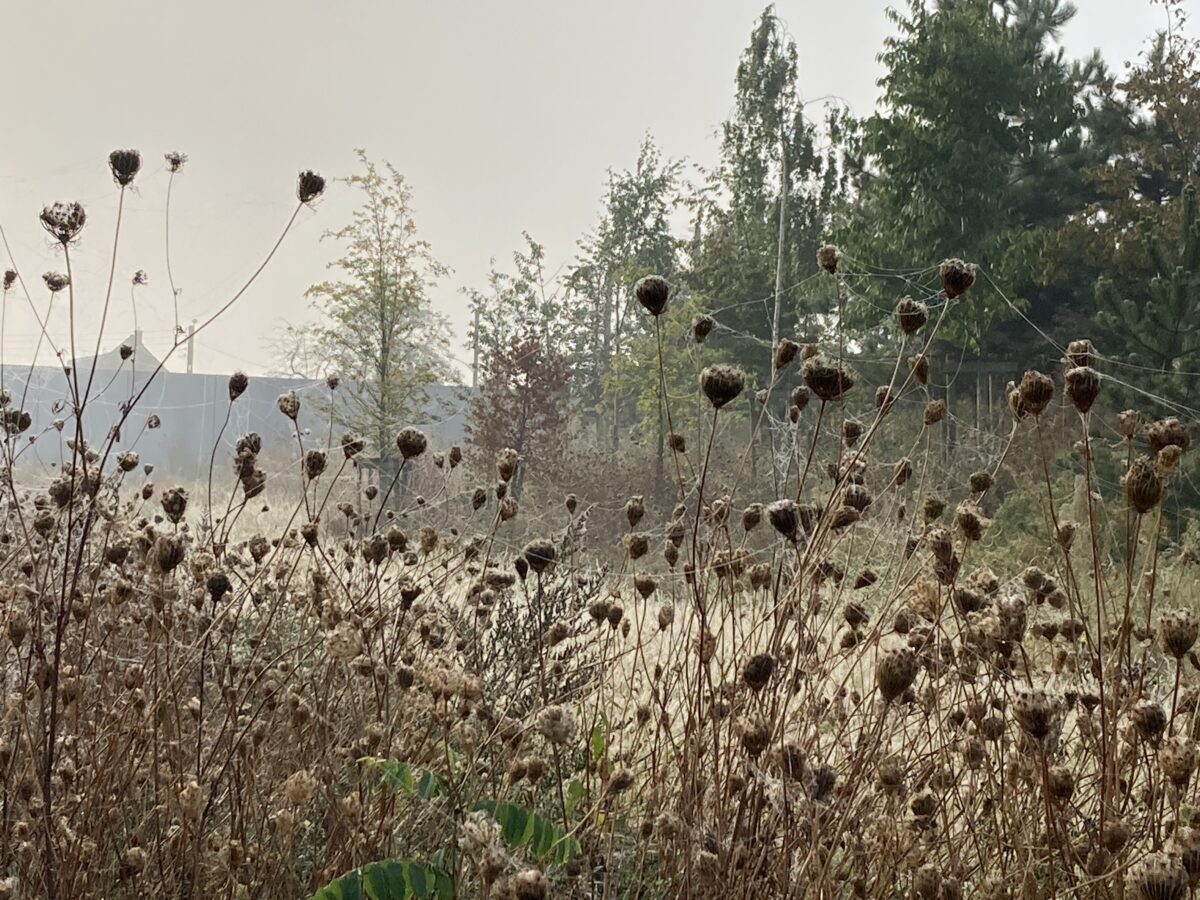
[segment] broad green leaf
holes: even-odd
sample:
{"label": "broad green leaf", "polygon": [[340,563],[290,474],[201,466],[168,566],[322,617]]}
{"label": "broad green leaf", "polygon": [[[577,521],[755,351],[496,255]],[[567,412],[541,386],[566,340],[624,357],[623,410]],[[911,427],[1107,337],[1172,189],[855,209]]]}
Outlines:
{"label": "broad green leaf", "polygon": [[402,900],[434,898],[438,900],[453,900],[454,894],[452,881],[447,873],[436,867],[405,859],[380,861],[349,872],[317,891],[309,900]]}
{"label": "broad green leaf", "polygon": [[568,815],[573,815],[579,808],[585,797],[585,790],[581,781],[577,778],[570,780],[567,789],[566,796]]}
{"label": "broad green leaf", "polygon": [[596,724],[592,731],[590,741],[590,745],[594,760],[598,762],[603,758],[607,746],[605,731],[603,724]]}
{"label": "broad green leaf", "polygon": [[487,812],[500,824],[502,840],[509,848],[515,850],[526,848],[537,859],[563,864],[581,852],[578,841],[549,820],[521,806],[509,802],[491,801],[481,801],[476,808]]}
{"label": "broad green leaf", "polygon": [[425,800],[447,792],[447,785],[436,773],[416,767],[403,761],[366,757],[360,760],[369,768],[379,772],[385,785],[395,791],[401,791]]}

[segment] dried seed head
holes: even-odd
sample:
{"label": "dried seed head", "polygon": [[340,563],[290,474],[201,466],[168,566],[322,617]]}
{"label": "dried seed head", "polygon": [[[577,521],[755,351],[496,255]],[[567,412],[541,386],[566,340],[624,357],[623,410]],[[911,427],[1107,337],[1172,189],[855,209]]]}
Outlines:
{"label": "dried seed head", "polygon": [[880,652],[876,665],[876,684],[884,701],[889,704],[903,695],[912,685],[919,671],[919,662],[916,654],[908,646],[886,648]]}
{"label": "dried seed head", "polygon": [[1166,713],[1161,704],[1148,700],[1142,700],[1135,704],[1130,713],[1130,717],[1141,738],[1148,741],[1157,741],[1168,725]]}
{"label": "dried seed head", "polygon": [[923,412],[923,421],[925,426],[931,426],[940,422],[946,417],[948,411],[945,402],[942,400],[938,399],[929,401],[926,405]]}
{"label": "dried seed head", "polygon": [[930,364],[928,358],[923,354],[918,354],[908,358],[907,362],[910,370],[914,378],[918,383],[923,385],[927,384],[930,371]]}
{"label": "dried seed head", "polygon": [[164,158],[171,173],[177,173],[187,161],[187,155],[178,151],[172,151],[165,154]]}
{"label": "dried seed head", "polygon": [[308,203],[319,197],[325,191],[326,181],[322,176],[310,170],[305,170],[299,174],[297,182],[297,196],[301,203]]}
{"label": "dried seed head", "polygon": [[365,448],[365,443],[362,439],[351,433],[346,433],[341,436],[340,442],[343,453],[346,459],[351,459],[362,453]]}
{"label": "dried seed head", "polygon": [[1184,609],[1177,609],[1162,613],[1159,622],[1159,637],[1163,649],[1177,660],[1181,660],[1190,651],[1200,635],[1200,621],[1191,611]]}
{"label": "dried seed head", "polygon": [[178,524],[185,514],[188,502],[188,496],[186,490],[179,485],[164,492],[161,499],[162,507],[167,518],[172,524]]}
{"label": "dried seed head", "polygon": [[244,393],[248,386],[248,377],[243,371],[237,371],[230,376],[228,383],[228,394],[231,402],[235,401]]}
{"label": "dried seed head", "polygon": [[1162,498],[1164,490],[1163,482],[1153,462],[1145,457],[1136,458],[1122,478],[1122,482],[1127,502],[1138,514],[1146,514],[1158,505]]}
{"label": "dried seed head", "polygon": [[768,520],[774,529],[781,535],[789,540],[795,541],[798,536],[800,525],[800,516],[796,505],[791,499],[782,499],[769,504],[766,508]]}
{"label": "dried seed head", "polygon": [[633,528],[641,521],[645,513],[644,498],[640,495],[629,497],[624,508],[625,515],[630,527]]}
{"label": "dried seed head", "polygon": [[896,306],[895,313],[901,331],[906,335],[913,335],[928,322],[928,306],[922,301],[913,300],[910,296],[905,296],[899,300]]}
{"label": "dried seed head", "polygon": [[404,460],[415,458],[424,453],[427,448],[427,439],[424,433],[418,429],[411,427],[405,427],[398,432],[395,439],[396,446]]}
{"label": "dried seed head", "polygon": [[793,388],[790,397],[792,407],[802,412],[807,406],[810,400],[810,393],[807,387],[802,384]]}
{"label": "dried seed head", "polygon": [[300,408],[300,400],[294,391],[289,391],[278,396],[277,405],[280,411],[286,416],[294,421],[297,419]]}
{"label": "dried seed head", "polygon": [[700,386],[703,393],[715,409],[720,409],[735,399],[745,387],[745,375],[739,368],[725,364],[716,364],[706,367],[702,372],[700,378]]}
{"label": "dried seed head", "polygon": [[807,359],[802,368],[802,376],[811,393],[824,402],[836,401],[853,388],[856,382],[856,375],[848,365],[829,361],[818,355]]}
{"label": "dried seed head", "polygon": [[985,517],[977,505],[970,501],[965,501],[957,507],[955,514],[955,523],[966,538],[971,541],[980,541],[990,524],[990,520]]}
{"label": "dried seed head", "polygon": [[837,273],[840,254],[840,250],[834,245],[831,244],[821,245],[817,252],[817,260],[819,267],[831,274]]}
{"label": "dried seed head", "polygon": [[775,660],[770,654],[758,654],[751,658],[743,669],[742,680],[752,691],[758,692],[765,688],[775,670]]}
{"label": "dried seed head", "polygon": [[945,293],[948,299],[954,299],[965,293],[975,282],[978,267],[972,263],[966,263],[960,259],[952,258],[943,261],[939,267],[939,275]]}
{"label": "dried seed head", "polygon": [[646,554],[649,550],[649,535],[643,532],[631,532],[623,535],[622,542],[628,556],[631,560],[637,560]]}
{"label": "dried seed head", "polygon": [[919,867],[913,874],[912,889],[913,896],[922,900],[943,900],[943,882],[940,870],[934,864],[926,864]]}
{"label": "dried seed head", "polygon": [[896,485],[901,486],[909,481],[913,473],[913,466],[911,461],[908,457],[904,457],[896,462],[893,471],[893,480]]}
{"label": "dried seed head", "polygon": [[1089,339],[1080,339],[1069,342],[1066,349],[1066,361],[1070,367],[1086,367],[1095,368],[1097,360],[1095,348]]}
{"label": "dried seed head", "polygon": [[1091,409],[1099,395],[1101,387],[1099,374],[1092,367],[1080,366],[1069,369],[1065,375],[1065,390],[1068,397],[1081,414],[1085,414]]}
{"label": "dried seed head", "polygon": [[633,581],[635,589],[644,601],[654,594],[657,588],[657,582],[655,578],[648,573],[643,571],[639,571],[634,574]]}
{"label": "dried seed head", "polygon": [[715,327],[716,321],[712,316],[698,312],[693,318],[692,323],[692,336],[695,343],[700,344],[704,343],[709,335]]}
{"label": "dried seed head", "polygon": [[1181,787],[1186,786],[1196,768],[1200,753],[1195,742],[1182,735],[1175,735],[1164,742],[1159,751],[1159,764],[1167,778],[1175,785]]}
{"label": "dried seed head", "polygon": [[799,344],[787,338],[783,338],[776,345],[774,350],[773,359],[774,370],[777,372],[782,370],[788,365],[799,355],[801,348]]}
{"label": "dried seed head", "polygon": [[318,477],[324,472],[327,462],[326,452],[318,449],[310,449],[304,453],[302,465],[303,473],[306,479],[310,481]]}
{"label": "dried seed head", "polygon": [[141,165],[141,156],[137,150],[115,150],[110,153],[108,163],[114,179],[118,184],[124,187],[130,184],[139,172]]}
{"label": "dried seed head", "polygon": [[639,279],[635,285],[634,292],[638,302],[654,317],[661,316],[667,307],[670,290],[668,282],[658,275],[649,275]]}
{"label": "dried seed head", "polygon": [[1019,398],[1025,413],[1037,416],[1043,412],[1053,399],[1054,387],[1053,378],[1035,370],[1028,370],[1024,374],[1018,387]]}
{"label": "dried seed head", "polygon": [[761,503],[753,503],[746,507],[743,512],[741,520],[743,529],[748,532],[752,530],[758,526],[763,518],[764,508]]}
{"label": "dried seed head", "polygon": [[541,575],[554,562],[556,555],[556,548],[551,541],[544,539],[536,539],[526,544],[522,554],[530,569],[536,574]]}
{"label": "dried seed head", "polygon": [[1186,451],[1190,444],[1190,434],[1186,426],[1177,417],[1171,417],[1152,423],[1145,428],[1145,436],[1152,452],[1158,454],[1167,447],[1178,447],[1182,451]]}
{"label": "dried seed head", "polygon": [[43,208],[39,218],[44,229],[56,240],[64,246],[77,238],[86,222],[86,213],[82,205],[76,202],[59,202]]}
{"label": "dried seed head", "polygon": [[669,602],[665,602],[658,607],[657,616],[657,621],[660,629],[664,630],[670,627],[674,620],[674,606]]}
{"label": "dried seed head", "polygon": [[52,293],[59,293],[70,285],[70,278],[64,274],[51,272],[47,272],[42,276],[47,289]]}
{"label": "dried seed head", "polygon": [[501,482],[506,483],[510,482],[516,473],[520,459],[519,455],[516,450],[510,448],[506,448],[498,452],[496,459],[496,464],[497,472]]}
{"label": "dried seed head", "polygon": [[1043,741],[1051,734],[1055,721],[1055,705],[1049,694],[1041,688],[1023,688],[1018,690],[1012,704],[1013,716],[1024,732],[1036,741]]}
{"label": "dried seed head", "polygon": [[3,291],[6,292],[12,289],[18,278],[18,273],[14,270],[8,269],[4,271],[3,280]]}

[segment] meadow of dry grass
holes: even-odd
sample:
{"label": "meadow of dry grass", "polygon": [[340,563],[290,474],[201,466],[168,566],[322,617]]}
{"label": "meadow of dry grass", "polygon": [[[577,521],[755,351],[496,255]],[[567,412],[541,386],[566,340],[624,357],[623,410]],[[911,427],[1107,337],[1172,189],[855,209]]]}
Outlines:
{"label": "meadow of dry grass", "polygon": [[[545,513],[511,487],[527,461],[511,450],[481,465],[397,422],[397,449],[427,495],[359,494],[352,474],[364,444],[351,435],[297,449],[291,476],[267,480],[257,436],[243,435],[212,486],[152,481],[117,433],[86,446],[87,391],[71,396],[71,458],[58,475],[40,479],[17,464],[29,417],[4,397],[6,463],[0,483],[0,690],[0,897],[392,898],[411,897],[1012,897],[1185,898],[1200,878],[1200,825],[1193,820],[1200,717],[1194,581],[1187,553],[1166,555],[1163,509],[1191,440],[1184,424],[1129,412],[1104,419],[1119,435],[1097,439],[1104,382],[1090,342],[1072,341],[1059,372],[1028,372],[1008,397],[1011,414],[985,467],[948,482],[931,462],[948,409],[927,393],[928,351],[953,304],[969,303],[974,267],[946,260],[935,308],[907,298],[896,305],[900,348],[888,383],[870,387],[831,349],[780,342],[768,391],[789,397],[789,419],[767,425],[792,454],[773,484],[744,475],[745,454],[726,424],[746,379],[731,365],[707,366],[698,381],[707,446],[676,447],[666,505],[608,488],[618,528],[587,528],[594,507],[572,495]],[[1021,553],[990,541],[995,485],[1013,476],[1037,501],[1044,543],[1024,533]],[[1052,480],[1044,423],[1066,395],[1068,444],[1082,479],[1067,517]],[[1102,451],[1125,462],[1119,496],[1103,504],[1093,462]],[[637,294],[649,316],[667,307],[667,286],[647,280]],[[66,251],[78,233],[68,210],[44,212]],[[309,172],[299,182],[300,204],[321,194]],[[822,248],[819,260],[836,279],[837,249]],[[282,397],[279,415],[296,418],[294,398]],[[148,415],[129,397],[130,425]]]}

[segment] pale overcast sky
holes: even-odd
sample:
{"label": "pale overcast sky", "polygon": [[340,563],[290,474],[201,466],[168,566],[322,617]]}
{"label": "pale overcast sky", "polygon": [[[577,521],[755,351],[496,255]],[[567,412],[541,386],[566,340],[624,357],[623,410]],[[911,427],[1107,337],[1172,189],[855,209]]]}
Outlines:
{"label": "pale overcast sky", "polygon": [[[411,181],[419,230],[454,273],[436,290],[435,303],[456,328],[456,352],[461,358],[467,306],[458,289],[483,284],[491,256],[506,259],[527,229],[546,246],[552,269],[571,258],[576,240],[596,219],[607,167],[632,166],[642,134],[651,130],[667,154],[706,164],[716,159],[716,129],[731,107],[734,70],[762,0],[603,0],[490,0],[486,2],[218,0],[196,3],[132,0],[114,5],[85,0],[5,0],[0,168],[0,220],[39,309],[47,303],[40,273],[63,266],[36,222],[41,206],[57,200],[80,200],[90,216],[75,262],[80,333],[96,334],[118,195],[105,165],[110,149],[136,147],[146,160],[127,210],[105,347],[112,347],[133,330],[128,284],[135,269],[148,271],[137,313],[150,349],[161,354],[170,343],[172,318],[163,242],[166,150],[185,151],[190,160],[176,183],[172,213],[172,262],[184,321],[205,316],[226,300],[262,260],[294,206],[295,173],[309,166],[330,177],[351,171],[355,146],[393,162]],[[306,322],[305,287],[321,277],[334,249],[319,234],[344,223],[353,203],[348,189],[334,184],[314,210],[306,210],[274,262],[229,315],[197,340],[197,371],[261,373],[274,367],[266,343],[281,321]],[[781,0],[776,6],[799,46],[801,90],[806,100],[836,94],[861,115],[873,109],[887,4],[870,0]],[[1064,38],[1073,57],[1099,48],[1114,67],[1135,56],[1165,14],[1147,0],[1078,0],[1079,14]],[[8,301],[5,361],[29,360],[38,332],[23,296]],[[65,303],[56,302],[51,324],[57,340],[66,332]]]}

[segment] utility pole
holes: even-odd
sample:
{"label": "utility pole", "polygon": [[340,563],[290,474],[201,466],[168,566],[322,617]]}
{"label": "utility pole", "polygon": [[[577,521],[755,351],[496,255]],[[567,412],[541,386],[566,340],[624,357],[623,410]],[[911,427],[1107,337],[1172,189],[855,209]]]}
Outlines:
{"label": "utility pole", "polygon": [[[786,133],[781,130],[781,176],[778,233],[777,260],[775,279],[774,306],[772,324],[772,360],[774,359],[774,349],[778,345],[783,283],[786,230],[786,211],[788,196],[788,169]],[[774,363],[772,362],[772,375],[774,376]]]}
{"label": "utility pole", "polygon": [[477,303],[474,312],[474,324],[472,336],[473,355],[472,370],[472,390],[476,389],[478,385],[479,345],[480,311]]}
{"label": "utility pole", "polygon": [[194,334],[197,320],[193,320],[188,326],[187,339],[187,357],[186,370],[188,374],[193,374],[194,352]]}

